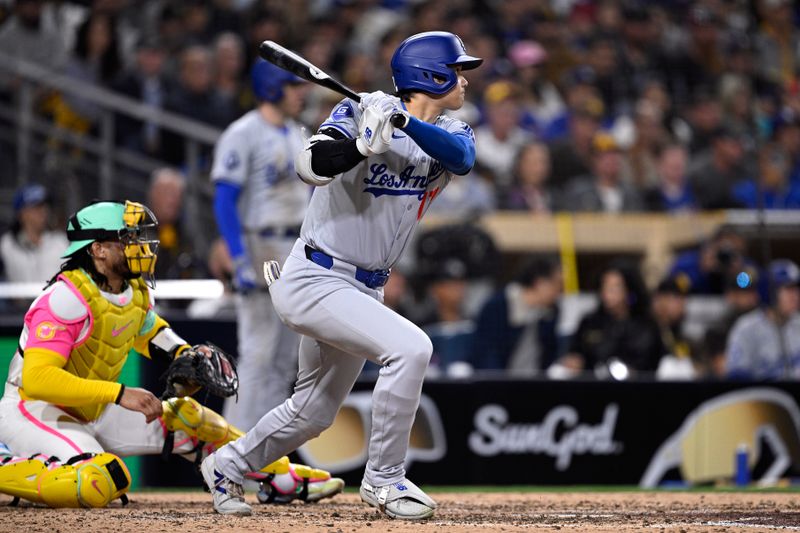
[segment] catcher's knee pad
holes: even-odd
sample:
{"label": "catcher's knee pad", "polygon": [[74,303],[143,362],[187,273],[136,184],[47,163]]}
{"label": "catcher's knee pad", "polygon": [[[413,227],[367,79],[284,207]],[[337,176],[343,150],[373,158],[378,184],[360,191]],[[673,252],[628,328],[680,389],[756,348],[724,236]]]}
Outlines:
{"label": "catcher's knee pad", "polygon": [[95,454],[87,453],[72,458],[65,464],[60,464],[53,458],[47,458],[40,455],[29,458],[14,458],[0,466],[0,492],[19,497],[53,507],[105,507],[109,502],[121,497],[128,491],[131,481],[130,474],[121,459],[114,454],[106,453]]}
{"label": "catcher's knee pad", "polygon": [[211,443],[215,449],[241,437],[243,433],[238,429],[227,422],[224,417],[212,410],[202,405],[190,396],[171,398],[162,402],[163,410],[162,420],[169,431],[181,431],[204,442]]}

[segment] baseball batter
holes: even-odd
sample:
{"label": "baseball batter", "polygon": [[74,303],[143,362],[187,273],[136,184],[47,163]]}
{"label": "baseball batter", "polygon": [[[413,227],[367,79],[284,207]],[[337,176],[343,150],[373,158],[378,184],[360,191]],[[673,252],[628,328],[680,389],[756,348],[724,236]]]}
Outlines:
{"label": "baseball batter", "polygon": [[[329,427],[368,358],[382,366],[373,394],[372,423],[368,461],[360,491],[362,500],[393,518],[420,519],[432,516],[437,504],[405,477],[404,465],[412,422],[420,400],[422,381],[433,349],[430,340],[418,327],[382,304],[382,288],[429,206],[454,176],[468,173],[475,160],[474,134],[467,124],[442,115],[444,111],[462,107],[467,83],[460,71],[478,67],[483,60],[467,55],[459,37],[445,32],[426,32],[409,37],[395,50],[391,64],[397,97],[378,92],[363,95],[360,105],[346,99],[339,103],[294,161],[300,179],[316,186],[300,235],[284,265],[282,276],[269,286],[276,311],[285,323],[301,334],[298,380],[292,397],[266,415],[245,436],[225,446],[205,459],[200,469],[212,490],[214,508],[219,512],[246,511],[240,488],[245,473],[293,450]],[[401,125],[395,129],[392,117]]]}
{"label": "baseball batter", "polygon": [[302,80],[265,61],[258,61],[251,70],[253,90],[259,102],[258,106],[233,123],[226,129],[217,143],[211,177],[215,184],[215,212],[218,226],[227,244],[234,262],[240,383],[238,402],[231,398],[226,403],[223,413],[230,422],[246,430],[252,428],[264,413],[283,402],[289,395],[297,373],[297,355],[299,336],[281,323],[273,308],[262,276],[255,276],[265,260],[286,258],[299,234],[309,197],[309,187],[296,179],[293,157],[304,146],[300,125],[292,119],[302,111],[304,87],[299,84]]}
{"label": "baseball batter", "polygon": [[[66,234],[70,242],[62,268],[27,311],[17,350],[11,362],[0,407],[0,441],[8,447],[0,446],[0,492],[58,507],[101,507],[124,495],[131,482],[130,476],[119,456],[162,453],[168,430],[175,432],[173,452],[192,459],[243,435],[220,416],[187,396],[170,398],[162,402],[147,390],[125,386],[117,381],[131,349],[148,358],[210,357],[213,349],[206,345],[189,347],[154,310],[151,289],[156,257],[156,221],[149,209],[138,203],[99,202],[85,207],[70,218]],[[339,493],[344,484],[327,473],[291,463],[284,456],[265,469],[248,475],[265,483],[273,500],[286,501],[298,498],[313,500]],[[180,395],[195,392],[182,387]]]}

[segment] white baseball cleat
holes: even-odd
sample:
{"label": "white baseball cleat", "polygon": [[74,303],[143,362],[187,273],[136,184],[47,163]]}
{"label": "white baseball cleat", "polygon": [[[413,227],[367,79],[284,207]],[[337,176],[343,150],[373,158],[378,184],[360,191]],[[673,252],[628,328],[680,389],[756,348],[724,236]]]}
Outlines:
{"label": "white baseball cleat", "polygon": [[251,507],[244,501],[244,491],[242,485],[236,483],[229,479],[216,469],[215,458],[215,454],[213,453],[205,458],[201,464],[200,470],[207,488],[211,493],[213,500],[213,504],[214,510],[220,514],[227,515],[239,515],[243,516],[250,515],[252,511]]}
{"label": "white baseball cleat", "polygon": [[360,494],[362,501],[376,508],[391,518],[410,520],[417,520],[430,518],[434,514],[437,504],[412,482],[406,478],[393,484],[380,487],[374,487],[363,481],[360,490]]}

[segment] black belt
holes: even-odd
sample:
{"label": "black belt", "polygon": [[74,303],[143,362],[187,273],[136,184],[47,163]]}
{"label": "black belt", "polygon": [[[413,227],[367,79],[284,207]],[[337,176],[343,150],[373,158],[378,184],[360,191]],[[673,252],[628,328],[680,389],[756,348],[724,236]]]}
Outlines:
{"label": "black belt", "polygon": [[301,225],[295,226],[270,226],[257,230],[256,231],[257,235],[263,238],[277,237],[296,238],[300,236]]}
{"label": "black belt", "polygon": [[[369,288],[374,289],[382,287],[389,281],[390,270],[379,270],[371,271],[352,265],[355,270],[355,279]],[[335,260],[330,256],[305,244],[305,252],[307,259],[322,267],[330,270]]]}

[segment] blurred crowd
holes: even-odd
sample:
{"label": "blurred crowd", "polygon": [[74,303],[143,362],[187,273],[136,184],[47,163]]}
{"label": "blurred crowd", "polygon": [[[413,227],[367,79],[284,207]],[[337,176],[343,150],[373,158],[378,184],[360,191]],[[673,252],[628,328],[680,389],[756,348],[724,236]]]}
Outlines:
{"label": "blurred crowd", "polygon": [[[248,77],[259,43],[269,38],[291,48],[358,91],[393,91],[389,68],[390,55],[403,38],[419,31],[446,30],[459,34],[470,54],[485,58],[482,68],[468,72],[467,105],[457,113],[475,128],[478,161],[472,173],[454,181],[431,207],[433,213],[465,218],[502,209],[545,214],[560,211],[681,213],[722,208],[800,209],[800,8],[789,0],[427,0],[226,0],[82,1],[0,0],[0,49],[79,80],[113,90],[150,106],[223,128],[255,105]],[[491,239],[467,225],[420,237],[412,266],[396,268],[386,288],[386,303],[426,329],[435,344],[434,368],[447,375],[466,375],[477,369],[562,378],[584,375],[622,379],[642,373],[682,379],[740,377],[800,377],[799,273],[793,262],[750,259],[744,238],[731,228],[722,228],[699,248],[679,255],[657,288],[647,290],[635,265],[611,261],[596,280],[588,306],[564,299],[560,266],[553,258],[531,257],[520,263],[514,281],[498,284]],[[230,277],[231,265],[224,245],[216,241],[205,258],[194,252],[186,225],[183,139],[152,124],[120,115],[115,122],[116,144],[165,163],[148,180],[145,201],[157,214],[161,242],[157,278]],[[14,266],[34,263],[53,270],[65,245],[63,232],[50,230],[47,210],[60,202],[34,182],[18,190],[13,200],[14,221],[0,242],[7,281],[41,281],[50,275]],[[98,130],[101,112],[91,101],[74,96],[50,95],[39,107],[61,126],[86,135]],[[341,97],[330,90],[310,86],[302,122],[314,129]],[[0,99],[14,101],[16,80],[0,80]],[[199,313],[220,313],[220,307],[205,306]]]}
{"label": "blurred crowd", "polygon": [[[223,128],[254,105],[248,77],[259,43],[270,38],[296,51],[358,91],[393,90],[388,66],[392,51],[405,36],[437,28],[460,34],[470,53],[486,60],[481,68],[469,73],[468,104],[459,114],[476,128],[478,166],[437,209],[462,213],[507,209],[533,211],[679,211],[735,207],[797,208],[800,204],[800,34],[797,29],[799,7],[789,0],[473,0],[311,0],[287,2],[274,0],[108,0],[82,1],[0,0],[0,50],[44,65],[67,76],[111,89],[151,106]],[[185,156],[179,136],[122,116],[115,127],[117,143],[180,167]],[[85,133],[97,128],[98,108],[88,101],[72,96],[52,99],[45,106],[63,126]],[[303,121],[315,128],[340,96],[326,89],[312,87]]]}

